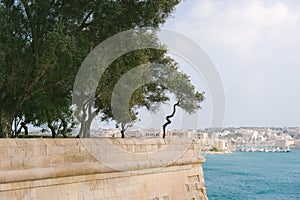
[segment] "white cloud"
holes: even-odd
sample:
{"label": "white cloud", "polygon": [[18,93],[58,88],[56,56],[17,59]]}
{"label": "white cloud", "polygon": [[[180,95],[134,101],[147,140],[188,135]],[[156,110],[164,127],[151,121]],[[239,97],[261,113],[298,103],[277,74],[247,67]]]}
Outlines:
{"label": "white cloud", "polygon": [[300,43],[300,38],[297,36],[300,35],[300,6],[295,8],[280,1],[274,1],[270,4],[267,4],[262,1],[255,0],[241,1],[221,1],[205,0],[203,1],[193,1],[193,8],[184,15],[181,19],[177,19],[174,28],[183,32],[187,32],[193,37],[209,45],[218,45],[220,47],[241,55],[252,55],[254,50],[259,47],[261,43],[271,42],[275,42],[279,45],[289,45],[297,43]]}

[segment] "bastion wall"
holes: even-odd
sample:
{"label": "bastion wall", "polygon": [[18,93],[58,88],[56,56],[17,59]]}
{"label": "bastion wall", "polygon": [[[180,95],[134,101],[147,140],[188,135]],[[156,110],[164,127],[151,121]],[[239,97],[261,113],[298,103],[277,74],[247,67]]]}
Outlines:
{"label": "bastion wall", "polygon": [[40,139],[0,139],[0,199],[11,200],[28,200],[32,199],[51,200],[74,200],[78,199],[83,200],[192,200],[207,199],[202,165],[205,160],[201,155],[201,146],[193,141],[180,139],[173,140],[153,138],[144,139],[136,138],[127,138],[123,139],[117,138],[67,139]]}

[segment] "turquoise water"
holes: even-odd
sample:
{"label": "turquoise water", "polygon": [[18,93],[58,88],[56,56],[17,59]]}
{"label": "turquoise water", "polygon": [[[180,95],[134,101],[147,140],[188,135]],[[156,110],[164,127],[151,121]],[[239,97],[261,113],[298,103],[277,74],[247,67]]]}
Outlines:
{"label": "turquoise water", "polygon": [[282,153],[242,152],[236,152],[232,154],[220,155],[210,155],[206,156],[206,162],[203,166],[205,178],[208,197],[211,200],[233,199],[242,200],[252,199],[273,200],[300,200],[300,149],[292,149],[292,153]]}

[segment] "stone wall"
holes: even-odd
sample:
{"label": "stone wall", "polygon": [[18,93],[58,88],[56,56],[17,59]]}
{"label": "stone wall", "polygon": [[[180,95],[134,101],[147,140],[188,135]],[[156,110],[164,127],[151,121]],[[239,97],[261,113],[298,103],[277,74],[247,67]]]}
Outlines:
{"label": "stone wall", "polygon": [[201,155],[200,146],[192,141],[186,140],[142,139],[131,138],[125,139],[109,138],[101,138],[97,139],[0,139],[0,199],[11,200],[37,199],[48,200],[61,200],[65,199],[74,200],[78,199],[90,200],[97,199],[106,200],[110,199],[115,200],[194,200],[207,199],[202,168],[202,164],[205,160]]}

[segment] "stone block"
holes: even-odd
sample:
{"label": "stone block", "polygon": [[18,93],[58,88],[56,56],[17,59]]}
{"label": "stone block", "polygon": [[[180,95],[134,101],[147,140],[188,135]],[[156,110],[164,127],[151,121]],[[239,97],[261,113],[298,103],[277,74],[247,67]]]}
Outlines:
{"label": "stone block", "polygon": [[4,139],[0,138],[0,146],[1,148],[8,147],[10,148],[17,147],[17,144],[16,139]]}
{"label": "stone block", "polygon": [[0,159],[3,158],[8,158],[9,154],[9,148],[1,148],[0,146]]}
{"label": "stone block", "polygon": [[50,166],[50,161],[49,157],[45,156],[36,156],[34,157],[27,157],[23,159],[23,167],[26,168],[34,168],[38,167],[42,168],[43,167]]}
{"label": "stone block", "polygon": [[81,154],[70,154],[68,155],[64,155],[64,162],[65,164],[69,163],[84,162],[85,160],[85,156]]}
{"label": "stone block", "polygon": [[52,139],[54,140],[56,145],[59,146],[78,146],[78,141],[79,141],[78,139],[70,138],[55,138],[57,139]]}
{"label": "stone block", "polygon": [[46,156],[47,154],[47,145],[40,145],[38,146],[33,146],[32,149],[32,156]]}
{"label": "stone block", "polygon": [[7,170],[12,168],[11,165],[11,158],[1,158],[0,161],[0,169],[3,170]]}
{"label": "stone block", "polygon": [[21,158],[14,157],[16,158],[12,158],[10,159],[11,163],[11,169],[22,169],[24,165],[23,164],[23,159]]}
{"label": "stone block", "polygon": [[49,156],[49,162],[50,166],[56,165],[60,165],[64,164],[64,158],[65,160],[64,155],[56,155],[54,156]]}
{"label": "stone block", "polygon": [[64,149],[65,154],[79,154],[79,146],[65,146]]}
{"label": "stone block", "polygon": [[21,158],[21,159],[25,157],[26,155],[26,147],[22,146],[24,147],[11,148],[9,153],[10,155],[10,157],[15,158]]}

